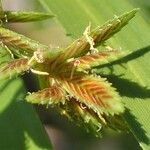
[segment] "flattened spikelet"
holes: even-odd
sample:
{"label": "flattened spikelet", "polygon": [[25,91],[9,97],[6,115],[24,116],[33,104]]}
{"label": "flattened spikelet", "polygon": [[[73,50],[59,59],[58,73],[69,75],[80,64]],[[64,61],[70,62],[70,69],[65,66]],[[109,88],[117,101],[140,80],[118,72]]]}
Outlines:
{"label": "flattened spikelet", "polygon": [[26,100],[31,103],[44,104],[49,104],[53,105],[59,103],[64,103],[65,97],[66,94],[65,94],[64,90],[57,86],[50,86],[52,87],[48,88],[45,89],[31,94],[26,97]]}
{"label": "flattened spikelet", "polygon": [[34,12],[30,11],[32,12],[13,11],[5,11],[4,10],[3,15],[0,16],[0,18],[4,23],[7,22],[5,23],[10,22],[27,22],[38,21],[51,18],[55,16],[53,15],[48,13]]}
{"label": "flattened spikelet", "polygon": [[[93,40],[95,44],[95,46],[97,46],[101,44],[112,36],[123,28],[135,15],[138,10],[139,9],[133,9],[133,10],[122,15],[114,18],[114,19],[107,22],[103,25],[93,30],[89,35]],[[62,54],[58,56],[57,61],[63,61],[70,58],[74,57],[75,58],[85,54],[86,53],[90,50],[90,46],[89,43],[85,37],[86,36],[82,36],[82,37],[73,42],[73,43],[66,48]]]}
{"label": "flattened spikelet", "polygon": [[22,35],[9,30],[4,28],[0,27],[0,38],[1,42],[5,44],[6,45],[11,48],[12,47],[16,49],[12,52],[19,54],[19,53],[23,55],[29,56],[29,57],[33,55],[34,51],[38,51],[36,50],[41,49],[43,50],[48,49],[48,46],[43,45],[36,41],[32,40],[31,39],[26,37]]}
{"label": "flattened spikelet", "polygon": [[104,79],[100,77],[96,77],[88,75],[74,75],[72,79],[64,79],[62,78],[63,87],[67,90],[68,93],[72,95],[80,102],[84,104],[89,108],[94,110],[95,112],[99,114],[99,115],[104,113],[106,114],[110,114],[112,115],[122,113],[124,110],[124,108],[122,104],[119,96],[115,89]]}
{"label": "flattened spikelet", "polygon": [[129,54],[130,53],[126,53],[122,51],[113,50],[111,51],[107,51],[101,52],[94,54],[86,55],[82,57],[78,58],[71,62],[71,64],[75,64],[74,63],[77,59],[80,62],[78,66],[77,65],[77,70],[80,70],[78,71],[82,70],[91,69],[93,67],[99,66],[110,63],[123,57]]}
{"label": "flattened spikelet", "polygon": [[0,80],[3,79],[10,78],[15,76],[28,70],[29,70],[30,67],[28,65],[28,59],[22,58],[21,59],[17,59],[12,61],[8,63],[0,69]]}

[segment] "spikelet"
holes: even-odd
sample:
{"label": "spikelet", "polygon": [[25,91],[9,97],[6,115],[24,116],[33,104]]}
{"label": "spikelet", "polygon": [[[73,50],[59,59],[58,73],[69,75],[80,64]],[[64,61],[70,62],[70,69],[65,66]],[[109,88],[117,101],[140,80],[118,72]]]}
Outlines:
{"label": "spikelet", "polygon": [[17,59],[9,62],[0,69],[0,80],[4,79],[11,78],[18,75],[19,74],[24,72],[28,70],[29,70],[30,66],[29,68],[28,61],[28,59],[22,58],[21,59]]}
{"label": "spikelet", "polygon": [[92,134],[93,134],[98,137],[100,137],[102,136],[101,133],[102,128],[111,128],[118,131],[128,131],[128,127],[123,118],[121,115],[108,116],[104,114],[100,116],[102,117],[101,118],[91,109],[90,109],[85,105],[80,103],[80,102],[73,98],[71,98],[70,101],[66,101],[65,104],[66,105],[59,105],[59,107],[57,107],[58,112],[62,114],[62,115],[66,117],[71,121],[77,123],[75,124],[81,127]]}
{"label": "spikelet", "polygon": [[52,86],[48,88],[46,88],[43,90],[36,92],[33,93],[28,95],[26,98],[27,101],[31,103],[39,104],[43,104],[42,105],[44,104],[51,105],[51,106],[59,103],[64,103],[65,101],[65,95],[66,95],[64,91],[64,90],[59,87],[55,85],[53,86]]}
{"label": "spikelet", "polygon": [[100,77],[96,77],[91,75],[81,74],[76,74],[72,77],[74,78],[63,78],[62,76],[61,81],[62,85],[64,88],[69,94],[74,96],[79,102],[84,104],[85,105],[90,109],[91,109],[96,112],[99,116],[104,113],[105,114],[110,115],[119,114],[123,112],[124,110],[124,108],[122,104],[119,96],[115,89],[112,86],[111,88],[111,84],[106,81],[107,80]]}
{"label": "spikelet", "polygon": [[100,137],[101,136],[101,132],[98,132],[103,128],[101,127],[106,126],[106,121],[105,123],[100,119],[96,113],[89,109],[84,105],[77,101],[73,98],[71,98],[70,101],[66,101],[65,104],[66,105],[59,105],[59,107],[56,107],[58,112],[62,115],[68,118],[69,121],[75,122],[76,125],[81,127],[88,132],[89,132],[95,135],[96,136]]}
{"label": "spikelet", "polygon": [[43,56],[44,58],[42,59],[48,59],[48,61],[52,61],[57,58],[61,53],[62,55],[62,50],[58,48],[54,49],[50,49],[50,47],[42,44],[36,41],[32,40],[29,38],[25,36],[9,30],[4,28],[0,27],[0,38],[1,42],[7,46],[9,48],[10,48],[13,54],[20,58],[24,57],[25,58],[29,57],[28,58],[32,57],[35,53],[40,52]]}
{"label": "spikelet", "polygon": [[13,51],[14,54],[16,54],[21,57],[23,55],[28,56],[26,57],[31,57],[33,55],[34,51],[37,51],[38,49],[47,50],[48,48],[48,46],[43,45],[36,41],[32,40],[29,38],[25,37],[25,36],[14,32],[4,28],[0,27],[0,38],[1,42],[8,46],[10,48],[14,48]]}
{"label": "spikelet", "polygon": [[4,23],[11,22],[27,22],[38,21],[48,19],[54,17],[54,15],[53,14],[45,13],[38,12],[34,12],[28,11],[30,12],[18,11],[2,11],[4,12],[0,12],[0,18]]}
{"label": "spikelet", "polygon": [[129,53],[129,52],[118,51],[116,50],[113,50],[109,51],[105,51],[93,54],[83,56],[75,59],[71,61],[66,63],[67,64],[63,64],[64,66],[69,67],[70,67],[70,68],[74,66],[75,62],[77,61],[79,62],[77,66],[76,65],[76,70],[78,71],[82,71],[92,69],[92,67],[95,67],[108,64],[120,59],[130,54]]}
{"label": "spikelet", "polygon": [[[135,15],[135,13],[139,10],[137,9],[133,9],[133,10],[122,15],[117,17],[115,15],[114,19],[107,22],[103,25],[95,29],[89,33],[89,37],[91,37],[92,38],[95,45],[96,46],[100,45],[101,44],[106,40],[108,39],[123,28]],[[89,40],[88,42],[86,38],[83,34],[83,36],[75,41],[65,49],[64,48],[64,52],[57,57],[57,61],[59,62],[59,61],[61,62],[67,59],[71,58],[75,58],[81,56],[82,56],[89,51],[90,51],[90,47]]]}

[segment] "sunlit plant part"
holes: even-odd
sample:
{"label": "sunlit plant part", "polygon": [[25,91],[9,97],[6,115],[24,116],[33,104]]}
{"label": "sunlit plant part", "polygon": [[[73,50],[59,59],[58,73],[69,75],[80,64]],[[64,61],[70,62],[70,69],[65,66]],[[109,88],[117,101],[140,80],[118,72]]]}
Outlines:
{"label": "sunlit plant part", "polygon": [[[90,24],[86,29],[82,37],[76,40],[65,49],[51,49],[47,46],[41,44],[24,36],[4,28],[0,27],[0,38],[3,45],[9,49],[9,54],[14,56],[19,59],[14,59],[1,67],[0,72],[0,79],[11,78],[26,71],[30,71],[35,74],[40,76],[39,78],[42,82],[43,78],[47,83],[43,86],[42,90],[34,93],[29,94],[26,98],[27,101],[31,103],[54,106],[58,108],[61,113],[71,119],[90,124],[90,126],[93,130],[99,130],[101,126],[110,126],[114,128],[118,128],[119,123],[115,120],[124,112],[125,108],[121,101],[121,97],[106,79],[91,73],[91,69],[95,67],[110,63],[119,59],[129,54],[118,50],[111,49],[111,50],[98,51],[96,47],[104,43],[108,39],[116,33],[130,21],[134,16],[138,9],[133,10],[115,18],[107,22],[103,25],[91,31]],[[108,119],[108,118],[116,117],[113,119]],[[99,127],[95,129],[94,126]]]}
{"label": "sunlit plant part", "polygon": [[34,12],[30,12],[14,11],[1,11],[0,14],[0,19],[2,23],[9,23],[7,22],[11,23],[16,22],[14,23],[19,22],[27,22],[38,21],[48,19],[56,16],[52,15],[54,14],[44,13]]}

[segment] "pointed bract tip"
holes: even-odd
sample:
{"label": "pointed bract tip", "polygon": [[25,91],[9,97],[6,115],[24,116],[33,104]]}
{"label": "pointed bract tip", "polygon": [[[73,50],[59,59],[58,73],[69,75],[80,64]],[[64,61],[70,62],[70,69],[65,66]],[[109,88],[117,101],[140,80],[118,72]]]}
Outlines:
{"label": "pointed bract tip", "polygon": [[134,9],[129,12],[135,13],[134,14],[140,10],[140,8],[134,8]]}
{"label": "pointed bract tip", "polygon": [[44,13],[45,17],[50,18],[56,17],[56,15],[55,14],[45,13],[45,15]]}

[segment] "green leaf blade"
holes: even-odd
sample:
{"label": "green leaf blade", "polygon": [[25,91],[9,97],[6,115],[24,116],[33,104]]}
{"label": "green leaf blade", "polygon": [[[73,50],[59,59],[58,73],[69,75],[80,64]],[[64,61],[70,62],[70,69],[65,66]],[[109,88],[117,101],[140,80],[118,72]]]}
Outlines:
{"label": "green leaf blade", "polygon": [[46,149],[50,150],[53,148],[52,147],[43,127],[33,107],[33,106],[30,105],[23,101],[25,94],[26,93],[24,88],[23,87],[23,82],[19,79],[15,80],[7,81],[0,82],[0,98],[1,96],[0,103],[0,136],[1,134],[0,139],[1,140],[0,145],[0,149],[22,149],[35,149],[39,150],[42,149]]}

